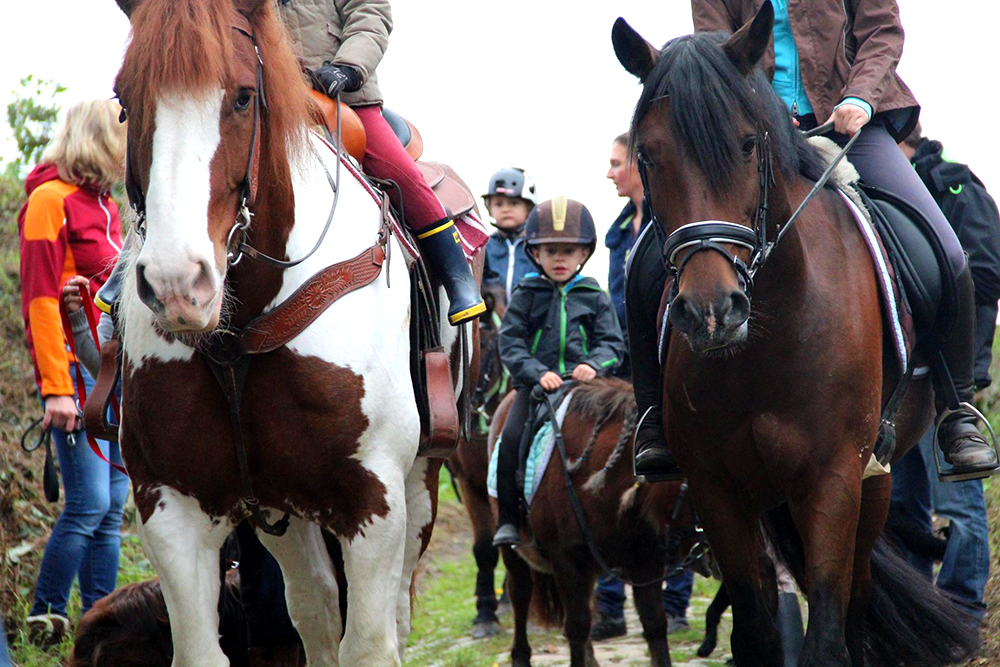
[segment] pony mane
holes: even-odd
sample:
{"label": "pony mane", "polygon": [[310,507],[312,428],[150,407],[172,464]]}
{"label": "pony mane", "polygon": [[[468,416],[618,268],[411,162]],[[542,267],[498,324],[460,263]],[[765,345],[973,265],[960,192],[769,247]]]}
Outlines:
{"label": "pony mane", "polygon": [[569,411],[596,421],[616,416],[623,418],[636,409],[632,384],[621,379],[610,377],[596,379],[589,383],[578,385],[573,394],[572,400],[569,407]]}
{"label": "pony mane", "polygon": [[673,39],[664,46],[645,82],[633,116],[630,134],[633,150],[638,125],[658,99],[670,97],[669,120],[672,131],[687,154],[698,166],[714,189],[731,187],[733,175],[741,161],[741,141],[736,122],[741,114],[762,133],[768,132],[773,158],[785,176],[801,175],[817,181],[823,170],[821,159],[794,127],[784,103],[780,100],[758,67],[748,76],[742,75],[721,48],[728,37],[724,32],[694,34]]}
{"label": "pony mane", "polygon": [[[116,84],[116,91],[129,108],[153,109],[159,97],[166,92],[224,87],[233,82],[235,52],[233,42],[232,20],[237,10],[231,0],[146,0],[138,5],[131,17],[131,35]],[[271,149],[262,153],[261,179],[275,177],[287,171],[286,161],[305,141],[309,113],[308,90],[285,28],[274,12],[273,2],[263,1],[248,18],[263,62],[264,89],[267,105],[262,111],[262,143]],[[140,131],[144,136],[152,130],[153,113],[145,113]]]}

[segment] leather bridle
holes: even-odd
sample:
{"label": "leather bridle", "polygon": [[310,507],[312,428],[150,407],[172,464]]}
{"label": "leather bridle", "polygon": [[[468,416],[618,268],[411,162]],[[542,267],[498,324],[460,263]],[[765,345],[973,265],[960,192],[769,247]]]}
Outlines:
{"label": "leather bridle", "polygon": [[[672,281],[668,304],[678,295],[681,272],[698,252],[711,251],[724,255],[733,267],[739,284],[748,299],[752,299],[755,275],[762,267],[808,203],[822,188],[861,132],[855,133],[825,171],[785,224],[781,225],[773,240],[769,240],[767,222],[770,190],[775,184],[769,132],[759,130],[756,136],[758,185],[755,211],[751,227],[728,221],[708,220],[687,223],[670,234],[663,243],[662,258]],[[647,174],[648,159],[641,149],[637,154],[638,170],[644,191],[645,207],[650,213],[655,232],[662,236],[663,230],[652,204]],[[750,262],[745,262],[723,244],[733,245],[751,251]],[[823,134],[833,129],[834,123],[830,122],[805,133],[807,137]],[[690,252],[677,264],[677,256],[686,249]]]}

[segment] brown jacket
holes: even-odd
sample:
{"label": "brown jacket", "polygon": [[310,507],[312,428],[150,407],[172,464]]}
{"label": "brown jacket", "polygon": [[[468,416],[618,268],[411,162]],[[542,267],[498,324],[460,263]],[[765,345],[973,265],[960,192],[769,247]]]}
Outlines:
{"label": "brown jacket", "polygon": [[[799,57],[802,82],[819,123],[823,123],[832,113],[833,107],[847,97],[857,97],[871,104],[875,113],[886,120],[887,130],[899,141],[906,137],[918,121],[919,104],[895,71],[903,50],[904,36],[896,0],[788,0],[789,17]],[[692,0],[693,21],[696,32],[723,30],[732,33],[754,17],[764,0]],[[773,39],[762,62],[766,75],[771,78],[774,72]]]}
{"label": "brown jacket", "polygon": [[315,69],[327,61],[337,64],[351,65],[360,70],[363,84],[358,91],[342,94],[342,102],[352,106],[382,104],[383,98],[377,83],[375,71],[385,52],[392,27],[390,0],[280,0],[276,4],[283,21],[296,47],[297,54],[307,67]]}

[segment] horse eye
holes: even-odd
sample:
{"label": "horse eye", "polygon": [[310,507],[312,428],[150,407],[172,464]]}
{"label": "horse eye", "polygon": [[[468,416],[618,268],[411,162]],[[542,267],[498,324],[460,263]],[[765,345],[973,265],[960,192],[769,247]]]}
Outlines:
{"label": "horse eye", "polygon": [[249,90],[243,88],[239,93],[234,103],[234,110],[241,111],[248,109],[252,101],[252,96]]}
{"label": "horse eye", "polygon": [[754,149],[756,145],[756,136],[747,136],[743,141],[741,148],[742,153],[744,157],[748,159],[752,156]]}

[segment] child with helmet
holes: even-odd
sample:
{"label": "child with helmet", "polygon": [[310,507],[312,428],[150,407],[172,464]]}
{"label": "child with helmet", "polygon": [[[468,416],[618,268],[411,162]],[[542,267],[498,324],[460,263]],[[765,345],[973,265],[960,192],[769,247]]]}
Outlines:
{"label": "child with helmet", "polygon": [[526,250],[523,232],[526,220],[537,202],[534,180],[522,169],[514,167],[506,167],[495,172],[490,179],[488,190],[482,197],[498,231],[491,236],[486,246],[486,250],[483,283],[501,285],[509,303],[514,289],[523,277],[534,270]]}
{"label": "child with helmet", "polygon": [[525,235],[529,258],[540,272],[527,274],[514,291],[499,333],[500,355],[518,390],[507,417],[499,446],[497,473],[499,524],[493,543],[497,546],[518,546],[519,505],[515,478],[524,426],[529,416],[531,390],[537,383],[549,392],[562,386],[564,375],[580,382],[588,382],[598,375],[609,373],[621,362],[624,354],[624,341],[612,302],[594,279],[579,274],[596,247],[596,232],[592,216],[582,203],[559,196],[536,207],[526,220]]}

